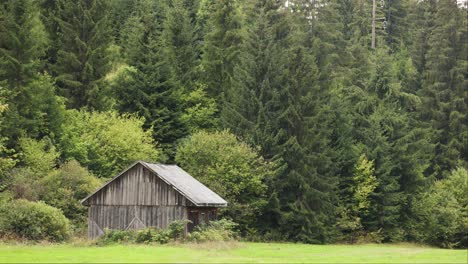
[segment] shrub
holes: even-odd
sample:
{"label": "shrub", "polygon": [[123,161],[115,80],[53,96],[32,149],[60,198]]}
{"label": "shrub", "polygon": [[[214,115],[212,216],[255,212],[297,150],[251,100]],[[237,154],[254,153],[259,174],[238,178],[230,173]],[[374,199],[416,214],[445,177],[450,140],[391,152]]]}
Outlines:
{"label": "shrub", "polygon": [[80,204],[80,200],[86,197],[90,193],[95,190],[101,185],[101,181],[89,173],[87,169],[82,167],[77,161],[73,160],[66,163],[61,167],[40,180],[39,185],[42,186],[40,193],[39,198],[48,204],[58,208],[64,212],[65,216],[74,222],[74,224],[81,224],[85,222],[87,212],[87,208]]}
{"label": "shrub", "polygon": [[223,131],[211,133],[201,131],[182,141],[178,147],[175,159],[178,164],[197,179],[229,202],[229,209],[220,211],[221,216],[225,216],[239,223],[239,229],[244,233],[257,224],[258,218],[266,202],[265,198],[266,188],[264,181],[273,175],[275,168],[275,164],[270,162],[266,162],[260,155],[256,149],[241,141],[233,134],[226,130]]}
{"label": "shrub", "polygon": [[162,244],[168,243],[170,240],[174,240],[182,239],[183,237],[186,224],[190,221],[187,220],[177,220],[170,223],[167,229],[148,228],[138,231],[136,236],[135,243],[149,243],[156,242]]}
{"label": "shrub", "polygon": [[137,231],[136,237],[135,240],[136,243],[149,243],[153,242],[153,238],[155,234],[155,230],[152,228],[147,228]]}
{"label": "shrub", "polygon": [[162,244],[168,243],[171,239],[169,230],[160,229],[152,228],[146,228],[137,232],[135,242],[138,243],[152,243],[154,242]]}
{"label": "shrub", "polygon": [[443,247],[468,247],[468,239],[466,233],[468,226],[468,193],[468,172],[463,168],[459,168],[451,172],[448,178],[435,182],[433,186],[426,192],[422,193],[418,198],[413,201],[413,212],[415,215],[415,223],[412,224],[414,230],[412,233],[413,238],[417,241]]}
{"label": "shrub", "polygon": [[70,233],[69,226],[69,222],[60,210],[41,202],[32,202],[21,199],[5,203],[0,206],[0,232],[2,235],[13,234],[23,238],[34,240],[39,240],[62,241],[68,238]]}
{"label": "shrub", "polygon": [[169,242],[170,240],[170,236],[168,230],[159,229],[155,229],[155,231],[152,240],[153,238],[153,242],[156,242],[161,244],[165,244]]}
{"label": "shrub", "polygon": [[171,239],[175,240],[183,238],[185,229],[185,226],[191,221],[187,220],[177,220],[172,222],[171,222],[168,227],[168,234]]}
{"label": "shrub", "polygon": [[220,241],[227,241],[235,239],[238,236],[234,230],[237,224],[230,220],[224,219],[220,219],[222,220],[208,222],[210,224],[198,226],[194,232],[188,234],[187,239],[190,241],[197,242]]}
{"label": "shrub", "polygon": [[158,243],[163,244],[167,243],[172,240],[182,239],[184,234],[185,226],[189,221],[185,220],[177,220],[170,223],[167,229],[160,229],[149,227],[141,230],[135,231],[106,230],[105,235],[101,236],[98,241],[99,244],[105,244],[125,242],[146,243]]}
{"label": "shrub", "polygon": [[20,157],[22,167],[28,168],[30,170],[39,177],[43,177],[49,173],[55,166],[58,158],[60,154],[55,148],[48,138],[45,138],[39,141],[29,138],[20,138],[19,143],[21,150]]}
{"label": "shrub", "polygon": [[85,166],[98,177],[107,178],[114,175],[122,170],[131,163],[137,160],[141,160],[154,161],[161,157],[160,151],[154,147],[155,144],[151,136],[151,131],[143,131],[144,120],[134,115],[125,114],[120,116],[115,112],[89,112],[83,111],[67,110],[67,120],[63,125],[63,131],[60,141],[60,146],[66,159],[74,159],[84,166]]}
{"label": "shrub", "polygon": [[136,232],[133,230],[114,230],[106,229],[103,235],[99,237],[98,241],[97,242],[98,245],[105,245],[124,242],[125,243],[130,243],[134,241],[136,236]]}
{"label": "shrub", "polygon": [[201,132],[196,133],[179,145],[175,159],[178,164],[203,183],[222,196],[230,201],[247,202],[262,195],[265,191],[265,185],[261,182],[270,172],[270,166],[259,155],[255,149],[240,141],[232,134],[227,131],[222,131],[213,133]]}

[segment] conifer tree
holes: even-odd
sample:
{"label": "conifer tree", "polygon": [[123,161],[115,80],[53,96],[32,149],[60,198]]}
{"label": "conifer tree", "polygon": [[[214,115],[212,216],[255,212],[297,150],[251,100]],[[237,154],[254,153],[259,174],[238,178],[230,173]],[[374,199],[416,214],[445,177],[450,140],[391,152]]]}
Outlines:
{"label": "conifer tree", "polygon": [[71,108],[79,108],[84,107],[101,110],[110,108],[109,95],[104,79],[108,71],[108,58],[107,49],[111,41],[111,34],[107,11],[109,6],[107,0],[59,0],[54,3],[53,11],[48,11],[54,16],[50,18],[58,24],[58,29],[52,28],[48,30],[58,30],[57,39],[53,39],[58,43],[56,52],[57,56],[56,61],[51,67],[55,76],[61,93],[67,100],[67,106]]}
{"label": "conifer tree", "polygon": [[31,1],[5,1],[0,4],[0,86],[5,89],[8,107],[4,112],[5,119],[2,125],[2,135],[9,137],[9,146],[16,146],[17,139],[21,136],[40,137],[48,135],[53,138],[59,132],[63,105],[62,100],[55,95],[55,88],[51,79],[47,74],[42,74],[44,64],[43,57],[46,53],[48,38],[41,20],[37,2]]}
{"label": "conifer tree", "polygon": [[170,75],[169,77],[175,88],[177,93],[177,97],[180,101],[182,114],[181,121],[188,130],[192,132],[202,129],[211,129],[217,126],[217,104],[215,100],[207,96],[206,89],[200,73],[200,57],[201,53],[198,34],[196,30],[196,25],[194,19],[193,9],[196,4],[181,0],[174,0],[167,10],[161,35],[161,48],[163,49],[165,64],[169,66]]}
{"label": "conifer tree", "polygon": [[308,242],[324,242],[332,238],[331,231],[331,226],[334,220],[335,180],[333,176],[333,169],[331,161],[333,156],[332,150],[329,146],[331,131],[329,127],[329,110],[325,103],[328,99],[329,94],[327,90],[320,89],[317,65],[306,44],[307,37],[301,24],[304,20],[292,19],[293,24],[298,23],[289,37],[285,72],[289,78],[285,85],[279,92],[280,103],[276,138],[278,142],[275,148],[278,157],[282,160],[283,164],[276,183],[283,214],[282,218],[284,230],[290,239]]}
{"label": "conifer tree", "polygon": [[242,22],[238,8],[238,1],[228,0],[211,1],[207,4],[211,13],[208,19],[206,27],[206,34],[204,40],[202,59],[202,67],[208,94],[210,96],[216,98],[221,98],[222,93],[226,91],[232,84],[233,74],[235,66],[239,56],[239,48],[243,40],[242,31]]}
{"label": "conifer tree", "polygon": [[468,134],[467,124],[466,90],[467,74],[466,69],[467,63],[467,34],[466,11],[458,7],[456,0],[442,0],[437,2],[436,12],[434,18],[434,26],[431,31],[428,41],[429,46],[426,57],[423,86],[420,92],[424,103],[422,114],[423,120],[431,124],[435,134],[436,151],[432,166],[433,175],[438,178],[444,178],[449,172],[455,168],[459,160],[466,162],[467,156],[466,138]]}
{"label": "conifer tree", "polygon": [[163,23],[158,3],[151,1],[142,1],[124,26],[122,38],[124,50],[127,58],[127,62],[131,67],[121,76],[114,89],[118,103],[117,107],[121,112],[136,113],[145,118],[145,129],[151,128],[153,137],[156,142],[160,143],[170,157],[174,155],[172,145],[178,139],[186,135],[187,129],[181,120],[182,110],[181,99],[174,81],[171,77],[171,69],[165,57],[164,46],[161,36],[161,32]]}
{"label": "conifer tree", "polygon": [[287,47],[287,38],[290,27],[288,26],[287,13],[281,10],[281,5],[277,1],[265,0],[253,4],[247,11],[248,17],[253,18],[254,22],[248,30],[246,40],[241,47],[239,62],[235,67],[233,83],[226,92],[224,107],[221,113],[223,125],[229,128],[238,135],[244,138],[251,144],[260,146],[263,156],[270,158],[274,156],[272,148],[275,144],[274,138],[276,132],[279,100],[278,95],[285,82],[285,62],[287,55],[284,51]]}
{"label": "conifer tree", "polygon": [[162,40],[162,44],[167,62],[170,66],[171,74],[173,80],[179,87],[183,91],[188,91],[194,88],[196,79],[196,72],[199,61],[199,49],[194,25],[192,20],[191,20],[189,11],[184,5],[184,0],[174,0],[171,7],[168,8],[167,17],[164,22],[164,28],[161,36]]}

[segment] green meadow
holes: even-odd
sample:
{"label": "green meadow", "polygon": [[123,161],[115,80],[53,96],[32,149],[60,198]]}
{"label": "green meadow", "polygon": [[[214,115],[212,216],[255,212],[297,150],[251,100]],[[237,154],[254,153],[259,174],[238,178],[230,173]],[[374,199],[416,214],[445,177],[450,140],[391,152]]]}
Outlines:
{"label": "green meadow", "polygon": [[0,263],[61,263],[65,262],[82,263],[140,263],[170,262],[235,263],[467,263],[467,250],[457,250],[443,249],[406,244],[382,245],[373,244],[361,245],[315,245],[284,243],[210,243],[206,244],[154,245],[115,245],[99,247],[95,246],[59,245],[0,245]]}

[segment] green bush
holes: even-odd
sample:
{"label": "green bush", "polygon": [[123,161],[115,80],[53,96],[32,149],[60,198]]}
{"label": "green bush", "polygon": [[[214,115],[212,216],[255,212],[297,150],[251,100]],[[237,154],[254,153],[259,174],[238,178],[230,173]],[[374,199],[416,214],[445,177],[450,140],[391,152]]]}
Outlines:
{"label": "green bush", "polygon": [[68,238],[70,233],[69,221],[60,210],[41,202],[32,202],[21,199],[5,203],[0,206],[0,233],[4,235],[13,234],[23,238],[34,240],[39,240],[62,241]]}
{"label": "green bush", "polygon": [[152,239],[153,241],[161,244],[165,244],[169,242],[170,240],[170,238],[168,230],[160,229],[155,229],[155,231]]}
{"label": "green bush", "polygon": [[198,226],[194,232],[188,234],[187,240],[195,242],[222,241],[227,241],[231,240],[236,239],[237,235],[234,230],[237,224],[230,220],[224,219],[220,219],[222,220],[208,222],[210,224]]}
{"label": "green bush", "polygon": [[135,242],[138,243],[151,243],[155,242],[156,243],[165,244],[169,242],[171,238],[169,232],[170,234],[169,230],[160,229],[152,228],[146,228],[137,232]]}
{"label": "green bush", "polygon": [[60,147],[66,160],[74,159],[87,168],[97,177],[106,178],[113,176],[137,160],[155,161],[161,158],[161,151],[154,147],[156,145],[151,136],[151,132],[143,129],[144,120],[134,115],[126,114],[120,115],[115,112],[88,112],[84,111],[68,110],[66,113],[66,121],[63,125],[63,132],[60,139]]}
{"label": "green bush", "polygon": [[37,175],[37,178],[43,177],[49,173],[56,165],[56,162],[60,154],[55,148],[50,139],[46,138],[38,141],[34,139],[28,138],[19,138],[19,145],[21,150],[20,157],[22,167],[27,168],[32,172]]}
{"label": "green bush", "polygon": [[220,215],[234,220],[239,226],[239,230],[244,234],[250,229],[258,226],[258,218],[262,211],[266,203],[265,197],[266,191],[265,181],[273,176],[276,168],[276,164],[272,162],[268,162],[263,159],[259,153],[258,149],[252,147],[238,139],[235,135],[226,130],[222,131],[210,133],[201,131],[193,134],[178,145],[177,153],[175,159],[177,163],[198,180],[225,199],[229,204],[229,208],[220,211]]}
{"label": "green bush", "polygon": [[412,208],[415,215],[415,220],[412,226],[412,231],[411,235],[416,241],[449,248],[456,247],[467,248],[468,244],[467,232],[468,228],[468,172],[463,168],[459,168],[451,172],[448,178],[435,182],[433,186],[427,191],[421,194],[418,198],[413,201]]}
{"label": "green bush", "polygon": [[170,223],[167,229],[148,228],[138,231],[136,236],[135,243],[150,243],[154,242],[162,244],[168,243],[171,240],[178,240],[183,238],[186,224],[190,221],[187,220],[177,220]]}
{"label": "green bush", "polygon": [[169,237],[174,240],[175,240],[183,238],[185,229],[185,226],[191,221],[187,220],[177,220],[170,223],[167,230],[168,232]]}
{"label": "green bush", "polygon": [[105,231],[103,235],[99,237],[99,238],[97,242],[98,245],[107,245],[117,243],[130,243],[135,241],[136,235],[136,231],[132,230],[115,230],[105,229]]}
{"label": "green bush", "polygon": [[167,243],[172,240],[177,240],[182,239],[184,234],[185,226],[188,222],[187,220],[178,220],[170,223],[167,229],[159,229],[151,227],[136,231],[106,230],[105,235],[101,236],[98,241],[98,244],[106,244],[126,242],[129,243],[133,242],[138,243],[158,243],[163,244]]}
{"label": "green bush", "polygon": [[153,242],[153,238],[155,234],[155,229],[151,228],[147,228],[137,231],[137,232],[135,240],[136,243],[149,243]]}
{"label": "green bush", "polygon": [[98,188],[102,184],[100,180],[95,177],[84,168],[75,160],[71,160],[58,169],[50,173],[38,182],[41,187],[39,194],[39,199],[44,201],[48,204],[60,209],[64,212],[65,216],[71,220],[76,225],[85,225],[87,213],[87,208],[80,204],[80,200],[86,197],[90,193]]}

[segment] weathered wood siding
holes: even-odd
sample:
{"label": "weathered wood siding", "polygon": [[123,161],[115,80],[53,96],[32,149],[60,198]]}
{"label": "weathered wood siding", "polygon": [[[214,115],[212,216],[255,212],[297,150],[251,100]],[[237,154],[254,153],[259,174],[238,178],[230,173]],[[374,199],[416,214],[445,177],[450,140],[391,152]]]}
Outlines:
{"label": "weathered wood siding", "polygon": [[122,230],[135,229],[139,229],[149,227],[166,228],[170,222],[174,221],[174,220],[187,219],[187,209],[183,206],[152,206],[110,205],[94,205],[89,207],[88,230],[88,236],[91,238],[95,238],[104,233],[105,229],[118,229]]}
{"label": "weathered wood siding", "polygon": [[112,182],[94,195],[88,200],[87,205],[168,205],[172,206],[177,205],[188,206],[192,206],[192,203],[153,173],[138,163],[136,166],[130,169],[123,175]]}
{"label": "weathered wood siding", "polygon": [[88,230],[88,237],[93,238],[102,235],[105,229],[119,229],[123,230],[132,229],[138,229],[149,227],[166,228],[169,223],[175,220],[187,219],[187,206],[192,206],[192,203],[153,173],[139,164],[129,170],[123,175],[115,180],[91,197],[87,203],[89,207]]}

